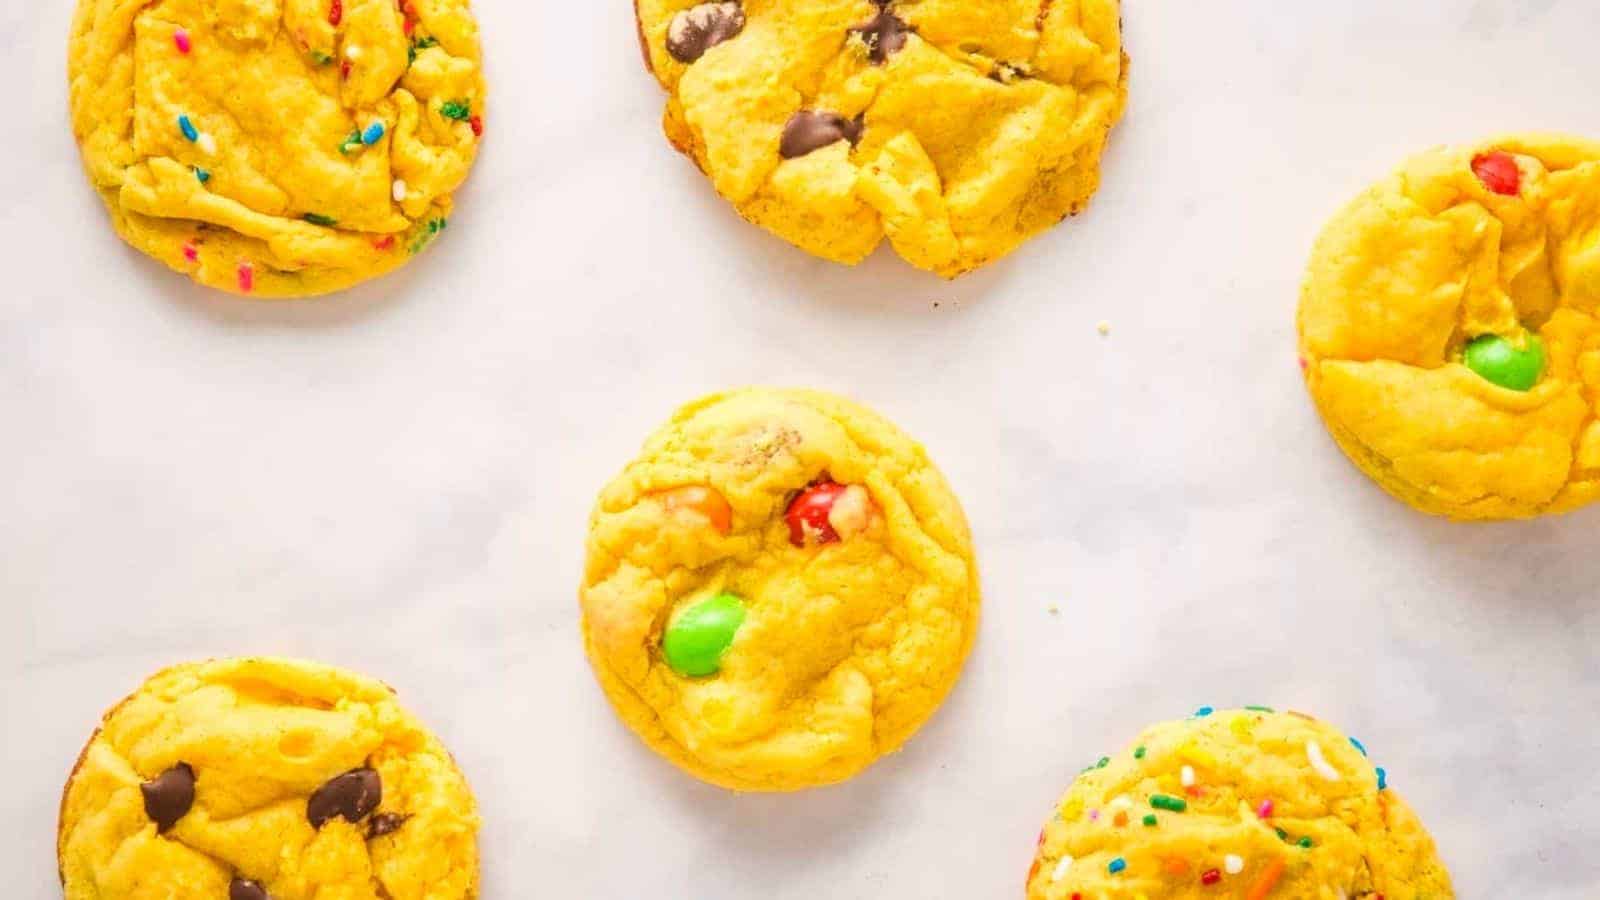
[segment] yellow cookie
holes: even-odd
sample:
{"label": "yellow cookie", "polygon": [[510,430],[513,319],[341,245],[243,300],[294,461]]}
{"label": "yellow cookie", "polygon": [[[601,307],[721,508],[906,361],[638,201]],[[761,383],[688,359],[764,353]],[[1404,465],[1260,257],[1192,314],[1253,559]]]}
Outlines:
{"label": "yellow cookie", "polygon": [[262,297],[313,296],[346,287],[401,266],[445,228],[453,191],[463,182],[476,155],[485,94],[476,24],[465,0],[289,0],[78,0],[68,52],[72,122],[87,174],[104,201],[119,234],[134,247],[209,286]]}
{"label": "yellow cookie", "polygon": [[849,265],[863,260],[886,236],[897,252],[914,265],[951,278],[1000,258],[1031,237],[1083,208],[1098,186],[1100,156],[1126,101],[1126,78],[1118,0],[744,0],[634,0],[646,62],[670,95],[663,124],[672,143],[692,158],[744,217],[812,254]]}
{"label": "yellow cookie", "polygon": [[1600,497],[1600,176],[1600,144],[1560,136],[1533,135],[1423,153],[1356,199],[1329,224],[1316,246],[1302,293],[1298,319],[1302,366],[1315,405],[1339,445],[1358,466],[1392,494],[1424,512],[1460,519],[1509,519],[1573,510]]}
{"label": "yellow cookie", "polygon": [[1221,712],[1202,707],[1191,719],[1153,725],[1125,750],[1083,770],[1040,835],[1038,854],[1027,878],[1027,900],[1200,900],[1204,898],[1254,900],[1448,900],[1455,897],[1448,874],[1437,856],[1432,839],[1406,804],[1387,786],[1385,770],[1371,766],[1362,745],[1328,725],[1300,714],[1255,707]]}
{"label": "yellow cookie", "polygon": [[60,872],[67,900],[462,900],[478,897],[477,815],[471,789],[442,745],[378,681],[317,663],[255,657],[180,665],[158,673],[107,714],[78,761],[63,795],[58,840]]}
{"label": "yellow cookie", "polygon": [[959,504],[923,449],[883,418],[843,398],[815,391],[748,389],[708,397],[684,408],[647,442],[641,456],[602,492],[592,518],[581,600],[586,647],[595,673],[619,715],[653,749],[697,777],[733,790],[789,791],[843,781],[904,744],[941,703],[959,675],[978,626],[979,588],[968,527]]}

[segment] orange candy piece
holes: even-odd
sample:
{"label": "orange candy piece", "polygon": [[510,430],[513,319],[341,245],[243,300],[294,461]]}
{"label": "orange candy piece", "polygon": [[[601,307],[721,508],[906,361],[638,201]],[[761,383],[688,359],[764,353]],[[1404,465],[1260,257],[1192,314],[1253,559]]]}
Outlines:
{"label": "orange candy piece", "polygon": [[732,523],[732,509],[726,499],[715,489],[699,485],[689,485],[661,492],[657,495],[669,513],[686,510],[699,514],[719,533],[725,535],[730,532]]}

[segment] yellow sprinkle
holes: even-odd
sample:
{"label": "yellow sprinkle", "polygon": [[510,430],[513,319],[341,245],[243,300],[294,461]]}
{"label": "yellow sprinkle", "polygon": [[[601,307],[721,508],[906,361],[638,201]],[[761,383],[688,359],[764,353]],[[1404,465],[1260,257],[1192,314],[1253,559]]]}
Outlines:
{"label": "yellow sprinkle", "polygon": [[1186,761],[1207,768],[1218,769],[1218,762],[1215,756],[1209,752],[1201,748],[1192,741],[1183,745],[1178,752],[1180,757]]}

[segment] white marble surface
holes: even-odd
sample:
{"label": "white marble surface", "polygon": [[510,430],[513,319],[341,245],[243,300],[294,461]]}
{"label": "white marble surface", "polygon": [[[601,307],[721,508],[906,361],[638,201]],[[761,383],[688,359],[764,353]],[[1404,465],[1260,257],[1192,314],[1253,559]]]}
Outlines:
{"label": "white marble surface", "polygon": [[[1413,149],[1528,125],[1600,134],[1593,75],[1600,25],[1586,0],[1133,1],[1126,13],[1134,92],[1093,209],[984,272],[947,285],[881,254],[854,272],[812,260],[741,223],[658,134],[659,91],[640,69],[626,3],[480,0],[494,91],[486,153],[445,239],[410,271],[329,301],[278,305],[236,301],[193,287],[119,244],[80,175],[66,120],[63,52],[70,2],[0,8],[0,73],[12,87],[0,182],[5,288],[0,294],[0,673],[6,801],[0,843],[7,898],[56,898],[52,842],[59,783],[100,711],[157,666],[194,656],[251,653],[303,654],[363,669],[394,683],[455,749],[483,800],[486,898],[838,899],[1016,898],[1040,821],[1076,769],[1151,722],[1206,704],[1271,703],[1316,711],[1362,735],[1433,829],[1464,896],[1588,900],[1600,895],[1598,510],[1535,524],[1464,528],[1419,517],[1381,495],[1339,456],[1316,421],[1296,376],[1291,317],[1306,248],[1326,215]],[[794,796],[736,796],[692,782],[649,754],[615,722],[581,659],[574,597],[586,514],[594,493],[677,402],[745,381],[817,385],[857,395],[924,440],[964,498],[978,538],[987,602],[981,639],[961,687],[911,748],[846,786]]]}

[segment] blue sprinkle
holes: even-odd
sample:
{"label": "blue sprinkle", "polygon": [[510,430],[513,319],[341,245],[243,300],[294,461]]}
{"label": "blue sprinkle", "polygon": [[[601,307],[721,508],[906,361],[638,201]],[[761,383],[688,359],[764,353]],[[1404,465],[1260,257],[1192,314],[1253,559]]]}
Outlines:
{"label": "blue sprinkle", "polygon": [[1214,708],[1210,706],[1203,706],[1196,711],[1194,715],[1198,718],[1208,717],[1214,713]]}
{"label": "blue sprinkle", "polygon": [[1127,866],[1126,861],[1121,857],[1117,857],[1110,861],[1108,865],[1108,872],[1111,874],[1117,874],[1125,870]]}
{"label": "blue sprinkle", "polygon": [[1386,770],[1382,767],[1376,767],[1376,772],[1378,780],[1378,787],[1380,791],[1387,790],[1387,775]]}
{"label": "blue sprinkle", "polygon": [[194,143],[198,138],[198,131],[187,115],[180,115],[177,120],[178,127],[186,139]]}
{"label": "blue sprinkle", "polygon": [[1363,756],[1367,756],[1368,752],[1363,743],[1354,737],[1350,737],[1349,740],[1352,746],[1354,746]]}
{"label": "blue sprinkle", "polygon": [[377,143],[381,139],[385,133],[385,125],[381,122],[373,122],[361,133],[361,140],[363,144],[370,146]]}
{"label": "blue sprinkle", "polygon": [[194,172],[195,176],[200,183],[203,184],[207,183],[211,179],[211,174],[207,170],[198,167],[194,167]]}

